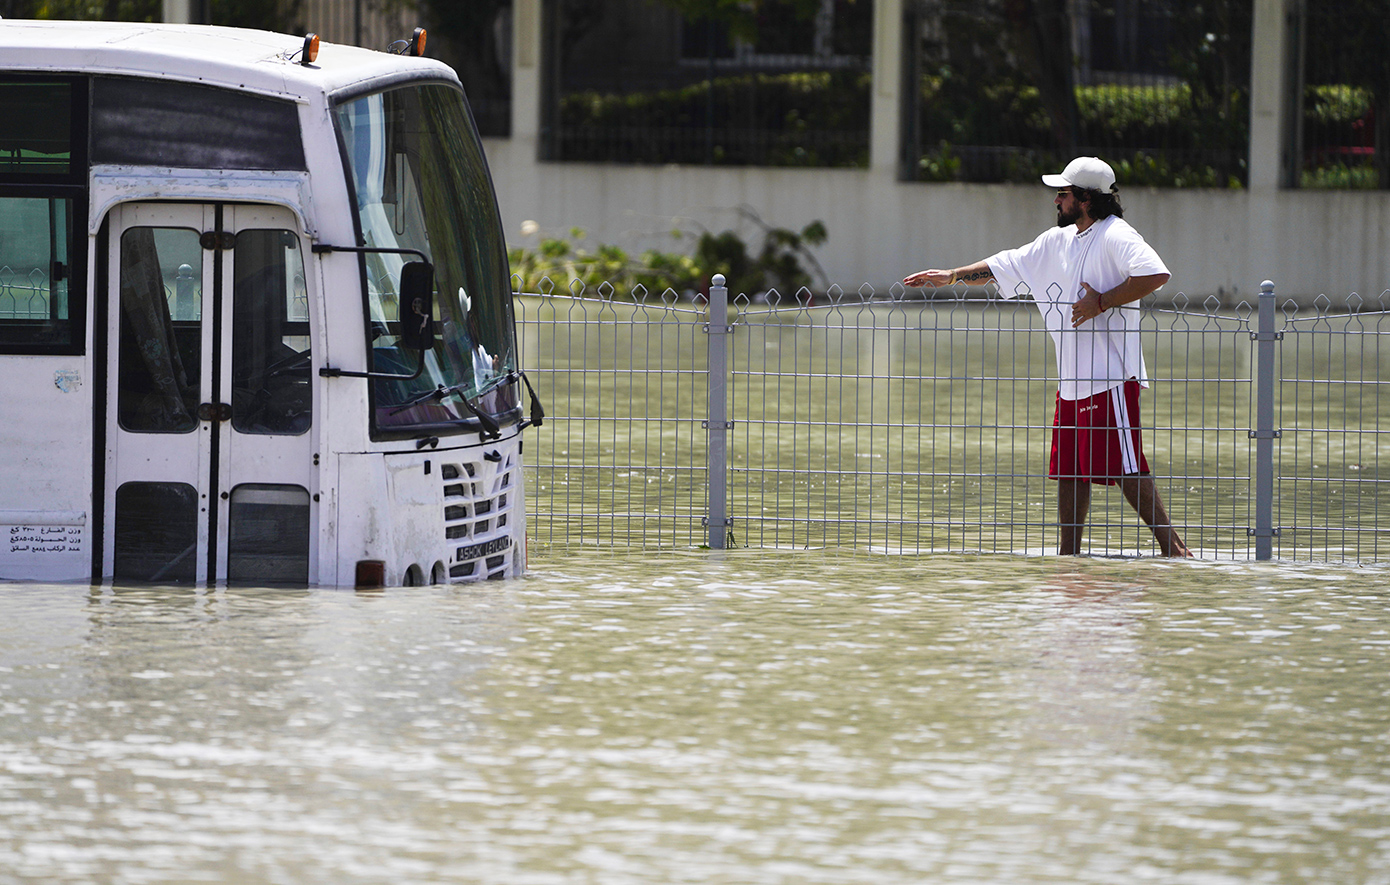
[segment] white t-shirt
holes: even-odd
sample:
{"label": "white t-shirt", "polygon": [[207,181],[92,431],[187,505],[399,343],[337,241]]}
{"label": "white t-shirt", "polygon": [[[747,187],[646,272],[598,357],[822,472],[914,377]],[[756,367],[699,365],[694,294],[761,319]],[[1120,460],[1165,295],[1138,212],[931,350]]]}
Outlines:
{"label": "white t-shirt", "polygon": [[985,259],[1004,299],[1031,293],[1053,340],[1058,368],[1060,397],[1070,400],[1082,399],[1123,384],[1131,376],[1147,387],[1147,375],[1139,339],[1139,311],[1136,303],[1108,310],[1072,329],[1071,306],[1083,295],[1082,281],[1104,293],[1133,276],[1170,273],[1156,252],[1125,220],[1112,216],[1095,223],[1080,233],[1074,225],[1049,229],[1025,246],[1000,252]]}

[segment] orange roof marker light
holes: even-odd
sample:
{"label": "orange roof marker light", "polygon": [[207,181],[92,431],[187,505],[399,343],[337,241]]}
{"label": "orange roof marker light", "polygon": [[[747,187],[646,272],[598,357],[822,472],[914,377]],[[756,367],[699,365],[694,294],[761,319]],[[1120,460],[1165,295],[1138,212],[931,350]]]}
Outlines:
{"label": "orange roof marker light", "polygon": [[310,33],[305,36],[299,64],[307,66],[316,61],[319,50],[320,39],[318,35],[314,33]]}

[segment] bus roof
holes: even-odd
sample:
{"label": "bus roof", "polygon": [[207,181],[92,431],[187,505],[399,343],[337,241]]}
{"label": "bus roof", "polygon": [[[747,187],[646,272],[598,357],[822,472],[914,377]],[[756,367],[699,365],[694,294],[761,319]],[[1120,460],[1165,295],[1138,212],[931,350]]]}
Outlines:
{"label": "bus roof", "polygon": [[369,84],[374,80],[412,75],[459,82],[453,70],[440,62],[339,44],[322,43],[316,62],[306,66],[298,63],[304,37],[255,30],[198,25],[18,20],[0,20],[0,70],[17,72],[34,71],[137,76],[179,80],[299,99]]}

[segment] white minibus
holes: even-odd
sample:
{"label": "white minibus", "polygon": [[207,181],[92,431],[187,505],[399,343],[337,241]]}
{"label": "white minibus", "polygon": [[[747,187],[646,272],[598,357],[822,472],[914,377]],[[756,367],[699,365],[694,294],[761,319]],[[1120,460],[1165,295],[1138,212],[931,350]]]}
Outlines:
{"label": "white minibus", "polygon": [[507,255],[493,185],[463,90],[449,66],[421,57],[424,32],[416,31],[397,54],[317,42],[317,37],[200,26],[0,20],[0,580],[373,586],[460,582],[518,575],[526,566],[521,431],[544,416],[518,367]]}

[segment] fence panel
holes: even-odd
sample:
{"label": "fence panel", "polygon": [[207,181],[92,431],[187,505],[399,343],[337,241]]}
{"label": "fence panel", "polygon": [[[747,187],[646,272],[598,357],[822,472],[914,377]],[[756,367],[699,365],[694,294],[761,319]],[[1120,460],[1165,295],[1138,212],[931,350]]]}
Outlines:
{"label": "fence panel", "polygon": [[[1188,305],[1184,296],[1178,294],[1172,307],[1142,309],[1141,339],[1153,386],[1141,401],[1144,445],[1171,517],[1180,528],[1189,547],[1201,555],[1242,559],[1251,555],[1254,520],[1254,449],[1251,431],[1255,426],[1254,351],[1251,338],[1253,310],[1243,303],[1234,311],[1223,310],[1215,297],[1199,305]],[[1132,511],[1125,518],[1134,523]]]}
{"label": "fence panel", "polygon": [[53,313],[52,288],[47,275],[42,268],[12,270],[8,265],[0,268],[0,319],[11,320],[48,320]]}
{"label": "fence panel", "polygon": [[[843,547],[892,553],[973,552],[1034,554],[1055,551],[1059,539],[1056,486],[1046,475],[1057,370],[1041,317],[1032,303],[964,289],[932,301],[912,300],[897,286],[887,296],[869,291],[734,300],[729,325],[727,501],[732,545],[755,547]],[[1143,444],[1168,511],[1189,546],[1204,557],[1240,560],[1260,555],[1256,526],[1284,559],[1381,562],[1390,552],[1379,514],[1390,511],[1390,481],[1379,469],[1390,448],[1386,419],[1390,322],[1384,306],[1334,317],[1324,308],[1306,316],[1286,305],[1276,322],[1260,323],[1253,307],[1223,308],[1214,298],[1192,306],[1179,294],[1167,306],[1142,308],[1140,332],[1153,386],[1142,397]],[[577,543],[641,547],[696,546],[710,541],[701,524],[709,500],[705,307],[640,294],[635,302],[558,295],[518,297],[524,362],[551,413],[527,457],[533,541],[556,547]],[[1094,556],[1157,553],[1148,531],[1114,488],[1094,494],[1084,550]],[[1278,405],[1257,429],[1256,338],[1265,332],[1278,357],[1277,379],[1265,389]],[[1261,433],[1272,454],[1264,521],[1257,510],[1256,455]]]}
{"label": "fence panel", "polygon": [[977,302],[870,301],[868,293],[835,294],[822,305],[774,297],[770,305],[739,303],[734,368],[734,459],[736,537],[752,546],[865,546],[892,551],[975,550],[1044,544],[1042,514],[1026,502],[1048,496],[1029,455],[1037,452],[1029,443],[1051,419],[1049,386],[1055,387],[1039,316],[1030,304],[1012,304],[990,312]]}
{"label": "fence panel", "polygon": [[[736,328],[734,460],[736,537],[752,546],[850,546],[909,552],[949,551],[1035,553],[1055,549],[1058,539],[1055,486],[1046,476],[1055,387],[1055,364],[1039,313],[1029,301],[976,296],[933,301],[867,300],[862,292],[815,306],[801,302],[760,307],[741,302]],[[1142,331],[1155,379],[1144,399],[1144,443],[1168,508],[1189,543],[1221,556],[1246,555],[1250,521],[1249,446],[1251,373],[1248,317],[1220,313],[1214,301],[1202,310],[1145,310]],[[1117,494],[1095,496],[1087,534],[1090,553],[1126,554],[1153,549],[1150,535]]]}
{"label": "fence panel", "polygon": [[1351,313],[1334,315],[1327,312],[1331,302],[1320,296],[1313,310],[1300,313],[1291,302],[1284,306],[1276,395],[1280,435],[1277,447],[1275,523],[1279,530],[1274,544],[1280,558],[1375,561],[1390,559],[1390,526],[1379,523],[1379,513],[1390,513],[1390,312],[1390,292],[1385,293],[1366,311],[1361,299],[1353,297]]}
{"label": "fence panel", "polygon": [[523,362],[548,411],[544,425],[535,431],[536,447],[528,453],[529,535],[540,544],[584,543],[643,547],[691,546],[700,544],[707,497],[706,438],[701,422],[707,400],[708,375],[701,314],[692,306],[654,296],[635,302],[617,301],[608,287],[590,297],[573,297],[567,292],[516,298],[517,320]]}

